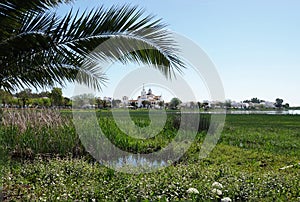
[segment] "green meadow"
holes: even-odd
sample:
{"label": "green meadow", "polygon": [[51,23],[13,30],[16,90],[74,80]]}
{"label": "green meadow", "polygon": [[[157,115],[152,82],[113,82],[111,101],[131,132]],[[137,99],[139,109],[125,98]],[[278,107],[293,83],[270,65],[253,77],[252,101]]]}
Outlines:
{"label": "green meadow", "polygon": [[[89,154],[83,145],[72,121],[72,115],[71,111],[36,110],[32,111],[23,110],[19,111],[3,111],[0,133],[1,148],[2,192],[4,201],[101,201],[105,200],[114,201],[205,201],[210,200],[215,202],[228,197],[233,201],[300,201],[300,115],[265,115],[261,114],[241,115],[227,114],[222,134],[217,144],[208,157],[201,159],[199,156],[202,144],[207,134],[207,130],[210,123],[210,115],[201,113],[199,121],[193,114],[189,114],[189,121],[184,124],[195,124],[195,119],[199,127],[196,136],[192,141],[188,151],[177,161],[165,168],[151,173],[133,174],[122,173],[106,167],[97,162],[94,157]],[[130,116],[135,125],[139,127],[141,131],[133,131],[128,127],[128,135],[119,129],[110,110],[96,111],[97,121],[105,135],[112,143],[123,150],[133,153],[151,153],[162,149],[174,139],[180,127],[182,116],[171,111],[167,112],[166,121],[163,129],[142,140],[138,138],[143,132],[143,128],[152,124],[147,111],[131,110]],[[172,152],[175,154],[181,151],[180,144],[176,145],[176,140]],[[127,165],[133,172],[137,168],[133,165]],[[89,112],[81,111],[79,115],[83,117]],[[186,138],[191,134],[186,125]],[[187,191],[191,188],[195,188],[198,192]],[[216,181],[222,185],[216,186]],[[128,124],[125,120],[124,127]]]}

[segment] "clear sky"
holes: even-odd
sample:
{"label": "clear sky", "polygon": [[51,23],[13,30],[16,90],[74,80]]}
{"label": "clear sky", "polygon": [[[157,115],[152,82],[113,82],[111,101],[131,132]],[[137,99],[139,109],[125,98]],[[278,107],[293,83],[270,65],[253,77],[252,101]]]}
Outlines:
{"label": "clear sky", "polygon": [[[238,0],[228,0],[224,1],[220,0],[166,0],[160,1],[156,0],[146,1],[136,0],[126,1],[104,0],[78,0],[73,3],[71,7],[82,10],[89,9],[103,5],[106,7],[116,4],[122,5],[127,4],[137,5],[146,10],[146,14],[153,14],[160,18],[169,25],[169,29],[187,37],[196,43],[205,51],[214,63],[222,80],[225,91],[226,98],[231,100],[240,101],[254,97],[271,101],[275,101],[277,97],[282,98],[286,102],[293,106],[300,106],[300,94],[299,94],[300,82],[300,1],[296,0],[263,0],[242,1]],[[63,90],[65,96],[70,96],[72,92],[72,84]],[[209,98],[204,91],[202,96],[200,91],[196,98],[200,101]],[[58,12],[62,14],[69,10],[70,6],[64,7],[57,8]],[[103,91],[102,96],[112,96],[109,87]],[[158,95],[162,92],[156,92]]]}

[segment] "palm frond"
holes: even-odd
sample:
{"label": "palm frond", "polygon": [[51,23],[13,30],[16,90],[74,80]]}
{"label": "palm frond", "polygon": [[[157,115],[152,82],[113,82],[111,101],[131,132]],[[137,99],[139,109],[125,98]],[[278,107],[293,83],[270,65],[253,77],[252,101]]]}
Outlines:
{"label": "palm frond", "polygon": [[38,87],[51,86],[55,83],[63,84],[67,81],[76,81],[87,84],[97,89],[101,89],[106,80],[105,76],[97,66],[95,62],[98,60],[117,60],[123,63],[132,62],[147,64],[152,64],[169,78],[174,71],[180,71],[185,66],[177,56],[179,51],[175,41],[172,38],[171,33],[166,30],[164,24],[159,20],[155,20],[154,16],[150,16],[143,17],[144,11],[137,8],[126,5],[121,7],[114,6],[108,9],[100,8],[81,14],[71,11],[62,18],[53,13],[43,9],[55,5],[57,1],[40,1],[41,5],[38,3],[27,3],[22,10],[11,5],[22,4],[20,0],[10,0],[6,3],[0,3],[0,21],[5,23],[12,22],[11,25],[7,25],[7,30],[0,28],[0,87],[11,89],[26,86],[34,86]]}

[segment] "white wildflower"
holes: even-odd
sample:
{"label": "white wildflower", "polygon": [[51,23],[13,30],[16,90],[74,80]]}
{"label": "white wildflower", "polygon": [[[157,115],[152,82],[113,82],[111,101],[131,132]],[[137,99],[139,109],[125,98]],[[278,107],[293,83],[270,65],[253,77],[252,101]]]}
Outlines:
{"label": "white wildflower", "polygon": [[221,199],[221,202],[231,202],[232,201],[229,197],[225,197]]}
{"label": "white wildflower", "polygon": [[214,188],[213,190],[212,188],[212,193],[219,195],[219,196],[222,195],[222,191],[218,189]]}
{"label": "white wildflower", "polygon": [[190,193],[199,194],[199,191],[195,188],[189,188],[187,191],[187,193]]}
{"label": "white wildflower", "polygon": [[222,184],[218,182],[214,182],[212,185],[212,187],[222,189],[223,187],[223,185]]}

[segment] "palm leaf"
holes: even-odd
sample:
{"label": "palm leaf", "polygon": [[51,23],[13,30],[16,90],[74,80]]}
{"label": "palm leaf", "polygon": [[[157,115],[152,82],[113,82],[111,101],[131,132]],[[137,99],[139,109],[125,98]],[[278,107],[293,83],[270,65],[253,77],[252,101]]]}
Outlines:
{"label": "palm leaf", "polygon": [[[175,71],[179,71],[185,66],[178,57],[178,48],[170,33],[165,29],[165,25],[159,20],[155,20],[154,16],[143,17],[144,11],[127,5],[120,7],[114,6],[108,9],[100,8],[81,14],[71,11],[61,19],[55,13],[49,12],[46,8],[56,5],[56,1],[36,1],[23,5],[20,0],[10,0],[0,4],[0,21],[7,25],[0,29],[0,87],[10,90],[27,86],[43,87],[57,84],[64,85],[66,81],[77,81],[100,90],[106,80],[104,73],[96,65],[98,60],[117,60],[123,63],[132,62],[147,64],[151,64],[169,78]],[[15,5],[22,5],[21,8]]]}

